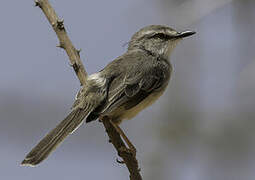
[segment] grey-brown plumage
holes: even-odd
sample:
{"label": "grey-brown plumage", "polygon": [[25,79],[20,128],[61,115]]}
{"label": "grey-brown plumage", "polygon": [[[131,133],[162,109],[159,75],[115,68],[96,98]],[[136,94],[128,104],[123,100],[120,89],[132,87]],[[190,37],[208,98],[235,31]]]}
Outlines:
{"label": "grey-brown plumage", "polygon": [[100,116],[109,116],[113,122],[119,124],[122,120],[132,118],[143,109],[150,105],[161,96],[168,84],[172,69],[169,59],[170,54],[178,42],[183,38],[194,34],[194,32],[186,31],[180,33],[169,27],[158,25],[152,25],[144,28],[134,34],[129,43],[128,51],[107,65],[104,69],[97,73],[90,75],[87,80],[86,86],[82,87],[78,94],[74,103],[70,114],[54,129],[39,142],[26,157],[21,165],[36,165],[42,161],[71,133],[77,129],[84,119],[88,122],[95,120]]}
{"label": "grey-brown plumage", "polygon": [[39,163],[46,158],[47,158],[50,153],[51,152],[62,142],[64,138],[68,135],[81,123],[87,112],[80,109],[75,109],[77,110],[72,111],[59,125],[49,133],[40,141],[36,147],[31,150],[31,151],[22,162],[22,165],[29,165],[34,166]]}

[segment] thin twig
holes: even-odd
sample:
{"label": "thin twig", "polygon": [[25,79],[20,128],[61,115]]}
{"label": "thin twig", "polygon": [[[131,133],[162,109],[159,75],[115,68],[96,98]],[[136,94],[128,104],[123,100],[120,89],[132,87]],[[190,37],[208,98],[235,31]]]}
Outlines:
{"label": "thin twig", "polygon": [[[86,85],[87,74],[80,58],[80,50],[75,49],[73,45],[66,32],[64,25],[64,19],[59,19],[55,11],[50,4],[48,0],[35,0],[35,6],[40,7],[55,31],[60,42],[60,43],[57,47],[63,48],[66,52],[69,57],[70,62],[82,86]],[[119,134],[111,123],[110,119],[107,117],[102,117],[101,119],[112,144],[113,144],[117,151],[119,156],[124,160],[118,162],[125,163],[130,173],[130,180],[143,180],[140,174],[140,170],[134,152],[126,147],[125,143],[122,140]]]}

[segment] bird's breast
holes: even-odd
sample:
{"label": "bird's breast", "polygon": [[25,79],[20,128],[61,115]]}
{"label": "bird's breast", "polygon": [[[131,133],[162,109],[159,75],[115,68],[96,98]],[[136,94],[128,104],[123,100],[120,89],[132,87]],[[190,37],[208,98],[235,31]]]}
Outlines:
{"label": "bird's breast", "polygon": [[160,91],[155,91],[153,92],[146,98],[138,104],[135,106],[127,110],[125,107],[126,106],[121,106],[109,114],[109,117],[113,119],[114,122],[119,124],[120,123],[124,120],[126,120],[130,119],[134,117],[140,112],[144,109],[153,104],[164,92],[166,88],[166,85],[165,87],[159,90]]}
{"label": "bird's breast", "polygon": [[151,93],[150,95],[138,104],[132,108],[128,110],[124,111],[125,112],[121,115],[121,119],[130,119],[134,117],[140,112],[144,109],[148,107],[154,103],[163,93],[165,90],[165,88],[161,90],[156,92]]}

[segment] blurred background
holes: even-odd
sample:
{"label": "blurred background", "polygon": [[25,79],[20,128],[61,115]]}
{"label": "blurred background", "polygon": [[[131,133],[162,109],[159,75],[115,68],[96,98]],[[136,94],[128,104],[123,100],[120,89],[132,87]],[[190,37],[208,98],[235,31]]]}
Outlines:
{"label": "blurred background", "polygon": [[[123,122],[121,126],[138,149],[137,157],[145,180],[253,180],[255,176],[255,55],[255,43],[255,0],[134,0],[124,1],[110,0],[106,1],[62,0],[51,0],[52,4],[59,16],[64,18],[68,33],[75,46],[82,49],[81,56],[88,73],[99,71],[109,62],[126,51],[125,43],[129,41],[132,34],[144,26],[152,24],[164,24],[180,30],[190,29],[196,31],[196,35],[183,41],[178,45],[171,58],[175,70],[169,86],[163,97],[132,120]],[[40,9],[33,7],[33,1],[0,1],[0,47],[1,51],[0,80],[0,179],[9,180],[18,179],[22,180],[69,179],[81,180],[88,179],[97,179],[128,180],[129,174],[125,166],[116,163],[117,154],[108,140],[102,124],[95,122],[82,126],[72,135],[45,161],[36,168],[22,167],[18,165],[35,144],[51,129],[68,114],[75,95],[79,88],[79,83],[71,67],[64,51],[55,47],[58,43],[57,38]]]}

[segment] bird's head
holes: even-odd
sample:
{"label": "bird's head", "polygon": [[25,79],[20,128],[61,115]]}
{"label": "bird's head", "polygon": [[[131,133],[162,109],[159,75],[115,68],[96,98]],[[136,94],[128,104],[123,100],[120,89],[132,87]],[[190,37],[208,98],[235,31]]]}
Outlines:
{"label": "bird's head", "polygon": [[168,59],[170,54],[175,47],[178,42],[184,38],[192,35],[196,33],[192,31],[188,31],[178,32],[170,27],[159,25],[151,25],[143,28],[134,34],[131,39],[129,43],[128,50],[133,50],[137,48],[142,49],[158,56],[163,56],[163,57]]}

